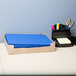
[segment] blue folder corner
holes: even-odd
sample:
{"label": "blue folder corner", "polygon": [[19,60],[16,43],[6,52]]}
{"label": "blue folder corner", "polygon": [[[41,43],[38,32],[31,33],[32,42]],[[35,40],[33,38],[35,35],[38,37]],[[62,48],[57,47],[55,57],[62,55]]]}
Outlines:
{"label": "blue folder corner", "polygon": [[10,45],[14,45],[14,48],[26,48],[39,47],[50,46],[51,43],[53,43],[46,35],[36,34],[5,34],[5,38],[9,46]]}

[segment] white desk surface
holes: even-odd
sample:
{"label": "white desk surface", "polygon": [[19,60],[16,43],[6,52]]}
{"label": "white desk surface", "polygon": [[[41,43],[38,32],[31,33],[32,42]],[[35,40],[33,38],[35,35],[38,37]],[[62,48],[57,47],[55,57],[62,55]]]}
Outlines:
{"label": "white desk surface", "polygon": [[3,75],[3,70],[1,62],[1,57],[0,59],[0,75]]}
{"label": "white desk surface", "polygon": [[6,76],[6,74],[57,74],[55,75],[60,74],[76,74],[76,46],[67,48],[58,48],[57,47],[56,52],[41,53],[25,54],[24,54],[8,55],[8,53],[4,44],[5,43],[0,43],[0,54],[2,62],[3,70],[3,72]]}

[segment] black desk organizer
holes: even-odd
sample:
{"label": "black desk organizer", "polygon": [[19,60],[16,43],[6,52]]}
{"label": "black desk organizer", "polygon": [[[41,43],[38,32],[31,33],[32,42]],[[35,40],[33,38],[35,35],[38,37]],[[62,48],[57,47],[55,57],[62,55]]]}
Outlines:
{"label": "black desk organizer", "polygon": [[[61,27],[59,27],[59,30],[53,30],[52,31],[52,38],[54,42],[55,40],[56,47],[70,47],[74,45],[72,42],[70,43],[72,44],[59,44],[59,41],[58,43],[57,38],[67,38],[71,41],[71,34],[70,29],[62,29],[65,28],[66,25],[60,24]],[[55,28],[56,29],[56,25],[55,26],[54,24]]]}

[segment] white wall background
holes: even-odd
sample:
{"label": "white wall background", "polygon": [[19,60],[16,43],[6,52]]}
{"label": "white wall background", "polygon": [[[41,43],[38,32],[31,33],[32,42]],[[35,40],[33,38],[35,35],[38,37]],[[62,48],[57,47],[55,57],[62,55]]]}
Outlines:
{"label": "white wall background", "polygon": [[[74,20],[75,22],[76,20],[76,0],[0,0],[0,42],[3,42],[4,40],[4,34],[7,33],[13,33],[28,34],[45,33],[49,35],[50,37],[51,35],[51,30],[50,26],[53,24],[55,24],[58,20],[61,23],[65,24],[67,19],[70,18]],[[76,36],[76,26],[74,26],[71,31],[73,36]]]}

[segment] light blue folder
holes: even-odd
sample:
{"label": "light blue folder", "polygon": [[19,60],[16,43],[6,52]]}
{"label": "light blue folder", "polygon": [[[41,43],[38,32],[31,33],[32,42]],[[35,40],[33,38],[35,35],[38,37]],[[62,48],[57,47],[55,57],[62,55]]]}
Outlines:
{"label": "light blue folder", "polygon": [[36,34],[5,34],[6,42],[7,40],[8,45],[14,45],[14,48],[28,48],[37,47],[41,47],[50,46],[51,43],[53,43],[46,35]]}

